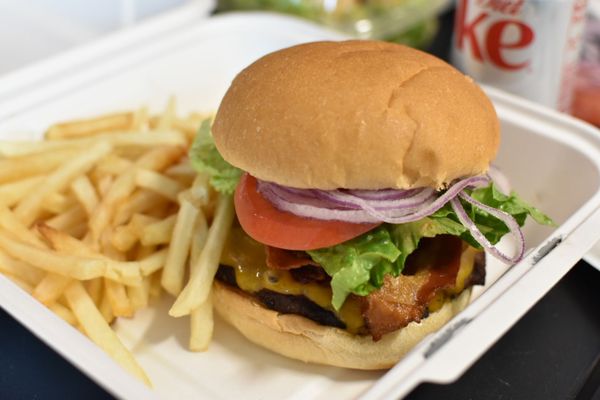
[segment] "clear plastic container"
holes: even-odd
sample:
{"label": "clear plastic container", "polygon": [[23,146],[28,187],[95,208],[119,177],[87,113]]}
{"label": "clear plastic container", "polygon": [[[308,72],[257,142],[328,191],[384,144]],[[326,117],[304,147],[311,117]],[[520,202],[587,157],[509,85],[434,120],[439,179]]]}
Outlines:
{"label": "clear plastic container", "polygon": [[450,4],[452,0],[219,0],[217,12],[237,10],[264,10],[280,12],[294,15],[318,22],[342,32],[363,39],[376,39],[393,41],[406,44],[415,47],[423,47],[428,44],[437,31],[437,15],[444,10]]}

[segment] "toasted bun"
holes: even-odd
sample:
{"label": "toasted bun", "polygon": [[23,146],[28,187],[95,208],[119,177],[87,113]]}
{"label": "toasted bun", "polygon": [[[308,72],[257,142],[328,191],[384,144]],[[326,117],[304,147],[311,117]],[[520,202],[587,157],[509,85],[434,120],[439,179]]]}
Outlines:
{"label": "toasted bun", "polygon": [[373,189],[429,186],[439,188],[457,178],[484,173],[495,156],[499,143],[499,124],[492,103],[474,82],[443,61],[423,52],[395,44],[374,41],[311,42],[275,52],[260,59],[245,69],[236,77],[221,103],[213,127],[214,138],[219,151],[227,161],[260,179],[294,187],[324,189],[347,188]]}
{"label": "toasted bun", "polygon": [[465,290],[461,295],[418,323],[414,322],[399,330],[385,335],[376,343],[369,337],[353,335],[344,330],[320,325],[304,317],[288,314],[281,314],[263,307],[248,295],[215,281],[213,293],[215,308],[221,317],[238,330],[251,341],[263,347],[285,356],[307,362],[357,369],[369,370],[390,368],[395,364],[426,335],[437,330],[468,304],[470,297],[470,289]]}

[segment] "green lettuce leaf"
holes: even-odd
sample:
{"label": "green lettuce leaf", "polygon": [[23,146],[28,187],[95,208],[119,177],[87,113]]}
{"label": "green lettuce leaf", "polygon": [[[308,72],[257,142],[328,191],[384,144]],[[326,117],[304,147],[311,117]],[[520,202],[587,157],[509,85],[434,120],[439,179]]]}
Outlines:
{"label": "green lettuce leaf", "polygon": [[[308,253],[315,262],[319,263],[331,277],[332,297],[332,305],[338,311],[349,294],[353,293],[360,296],[364,296],[381,287],[386,275],[398,276],[404,268],[407,257],[416,250],[422,238],[446,234],[458,236],[476,248],[481,248],[478,242],[474,240],[467,228],[460,223],[451,206],[448,204],[430,216],[414,222],[396,225],[385,224],[352,240],[327,248],[309,251]],[[489,186],[472,191],[471,196],[483,203],[511,214],[519,224],[523,225],[528,215],[540,224],[553,225],[553,221],[547,216],[518,197],[515,193],[504,195],[491,183]],[[492,244],[496,244],[509,230],[503,222],[466,202],[462,202],[466,211]]]}
{"label": "green lettuce leaf", "polygon": [[343,304],[347,296],[351,293],[364,296],[382,285],[384,276],[389,273],[393,273],[393,263],[401,253],[392,241],[389,233],[385,227],[379,227],[352,240],[327,248],[308,251],[313,260],[320,264],[332,278],[331,285],[333,293],[332,304],[338,310]]}
{"label": "green lettuce leaf", "polygon": [[216,148],[211,132],[211,121],[206,118],[202,123],[190,150],[189,157],[193,166],[196,170],[210,175],[210,184],[218,191],[225,194],[233,194],[243,172],[225,161]]}

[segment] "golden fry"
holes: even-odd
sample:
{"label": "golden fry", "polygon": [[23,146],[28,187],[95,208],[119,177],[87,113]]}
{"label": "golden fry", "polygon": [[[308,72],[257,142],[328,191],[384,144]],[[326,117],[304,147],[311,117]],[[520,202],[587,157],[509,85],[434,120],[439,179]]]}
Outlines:
{"label": "golden fry", "polygon": [[164,197],[152,192],[144,190],[138,190],[116,208],[115,215],[113,221],[114,225],[121,225],[126,223],[137,213],[145,213],[155,209],[164,210],[167,206],[168,202]]}
{"label": "golden fry", "polygon": [[67,187],[70,181],[89,170],[97,160],[106,155],[111,149],[111,145],[104,143],[99,143],[91,148],[87,149],[78,156],[71,159],[66,162],[48,176],[40,186],[33,192],[22,200],[16,207],[14,211],[16,216],[28,226],[35,221],[38,215],[45,197],[51,193],[58,192]]}
{"label": "golden fry", "polygon": [[89,296],[80,282],[73,282],[64,293],[69,306],[86,333],[90,338],[94,342],[113,358],[118,363],[125,369],[148,385],[150,385],[150,381],[131,353],[126,348],[121,342],[118,337],[106,322],[92,300]]}
{"label": "golden fry", "polygon": [[59,166],[64,164],[65,161],[77,156],[81,152],[77,149],[65,149],[61,150],[50,151],[18,157],[0,159],[0,183],[16,181],[35,176],[36,175],[45,175],[54,170]]}
{"label": "golden fry", "polygon": [[136,173],[136,183],[139,187],[150,190],[161,195],[174,202],[176,202],[178,193],[184,189],[182,185],[177,181],[155,172],[143,169],[138,169]]}
{"label": "golden fry", "polygon": [[105,292],[107,296],[115,317],[132,317],[134,311],[129,300],[125,286],[121,284],[108,279],[104,279]]}
{"label": "golden fry", "polygon": [[189,314],[206,300],[209,294],[215,274],[219,265],[220,257],[224,246],[225,240],[234,218],[234,210],[231,196],[221,195],[218,202],[214,220],[208,231],[206,243],[197,261],[191,266],[190,279],[184,289],[177,298],[169,313],[171,316],[178,317]]}
{"label": "golden fry", "polygon": [[100,237],[103,231],[110,223],[113,217],[114,209],[119,203],[131,195],[135,188],[136,167],[154,170],[162,170],[180,158],[183,150],[179,147],[166,146],[153,149],[146,153],[136,162],[134,166],[118,177],[113,183],[103,199],[90,218],[89,225],[92,243],[96,245],[99,243]]}
{"label": "golden fry", "polygon": [[8,207],[12,207],[37,187],[38,187],[45,178],[45,176],[37,176],[13,182],[0,185],[0,199],[3,204]]}
{"label": "golden fry", "polygon": [[214,326],[212,296],[210,292],[207,299],[198,307],[191,312],[190,319],[190,335],[189,346],[190,350],[200,352],[206,351],[212,338]]}
{"label": "golden fry", "polygon": [[88,246],[83,242],[43,224],[39,224],[37,228],[41,235],[52,244],[53,248],[59,251],[59,254],[72,255],[83,257],[92,260],[99,260],[103,262],[105,268],[103,276],[117,282],[138,287],[141,283],[140,263],[134,262],[114,261],[123,258],[121,253],[116,257],[112,253],[113,259],[107,253],[107,256],[97,252]]}
{"label": "golden fry", "polygon": [[89,149],[99,144],[109,145],[118,148],[128,147],[149,149],[160,145],[171,146],[183,146],[187,145],[187,138],[184,133],[172,130],[174,131],[154,132],[122,132],[106,134],[100,134],[93,137],[46,141],[8,141],[0,142],[0,156],[10,157],[13,156],[23,156],[50,151],[59,151],[75,149]]}
{"label": "golden fry", "polygon": [[175,296],[179,295],[183,286],[185,272],[186,262],[189,252],[190,245],[192,240],[192,235],[196,218],[199,212],[197,208],[189,202],[183,201],[177,216],[170,247],[169,248],[166,263],[163,269],[161,283],[164,289],[169,293]]}
{"label": "golden fry", "polygon": [[35,287],[32,296],[45,305],[49,305],[53,303],[63,294],[65,289],[71,282],[73,278],[58,274],[49,272]]}
{"label": "golden fry", "polygon": [[148,306],[150,291],[150,277],[148,277],[143,280],[142,284],[138,287],[127,287],[127,294],[129,298],[131,306],[135,311],[142,309]]}
{"label": "golden fry", "polygon": [[200,211],[196,219],[194,229],[191,245],[190,252],[190,259],[192,265],[198,260],[205,245],[208,235],[208,227],[206,219],[203,213]]}
{"label": "golden fry", "polygon": [[125,158],[118,156],[114,154],[109,154],[108,156],[99,161],[94,171],[101,176],[108,175],[119,175],[125,172],[129,168],[133,165],[133,162]]}
{"label": "golden fry", "polygon": [[71,190],[79,202],[81,206],[89,216],[97,206],[99,202],[98,195],[91,181],[86,175],[83,175],[73,181],[70,186]]}
{"label": "golden fry", "polygon": [[57,193],[52,193],[46,197],[42,203],[42,208],[54,214],[60,214],[72,209],[76,202],[76,200],[70,197]]}
{"label": "golden fry", "polygon": [[106,322],[106,323],[110,324],[114,321],[115,317],[113,313],[111,305],[105,290],[102,292],[104,292],[100,302],[100,304],[98,308],[102,316]]}
{"label": "golden fry", "polygon": [[107,267],[106,262],[101,260],[70,255],[62,254],[58,254],[52,251],[38,248],[19,241],[13,238],[4,231],[0,229],[0,246],[6,253],[15,258],[47,271],[52,272],[82,280],[96,278],[104,275]]}
{"label": "golden fry", "polygon": [[97,278],[85,282],[85,288],[88,293],[90,297],[94,302],[95,304],[99,306],[102,297],[103,291],[103,278]]}
{"label": "golden fry", "polygon": [[33,286],[37,285],[44,277],[45,273],[42,271],[24,262],[12,258],[0,251],[0,272],[10,274],[23,280]]}
{"label": "golden fry", "polygon": [[70,210],[56,216],[46,221],[45,220],[45,224],[57,230],[64,231],[75,226],[85,224],[86,214],[82,207],[77,205]]}
{"label": "golden fry", "polygon": [[144,258],[138,262],[141,272],[143,276],[148,276],[159,270],[164,267],[167,261],[168,251],[167,247],[154,253]]}
{"label": "golden fry", "polygon": [[46,131],[45,138],[50,140],[61,139],[68,139],[96,135],[96,134],[127,130],[132,128],[134,118],[134,114],[130,112],[110,114],[92,118],[77,120],[56,124],[52,126]]}
{"label": "golden fry", "polygon": [[43,242],[19,220],[12,212],[9,208],[0,204],[0,226],[13,235],[18,239],[22,241],[40,248],[47,248],[46,244]]}
{"label": "golden fry", "polygon": [[165,244],[170,242],[177,219],[177,215],[173,215],[160,221],[149,225],[144,228],[140,237],[140,242],[145,246]]}

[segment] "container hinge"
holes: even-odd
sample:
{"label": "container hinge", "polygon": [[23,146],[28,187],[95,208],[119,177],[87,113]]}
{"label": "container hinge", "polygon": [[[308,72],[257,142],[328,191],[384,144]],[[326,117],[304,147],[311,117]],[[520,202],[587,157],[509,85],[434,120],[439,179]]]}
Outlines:
{"label": "container hinge", "polygon": [[532,259],[532,265],[535,265],[545,257],[560,244],[563,240],[562,236],[551,239],[538,250],[534,255]]}
{"label": "container hinge", "polygon": [[423,353],[425,358],[429,358],[447,342],[452,338],[457,331],[461,329],[473,320],[470,318],[464,318],[459,320],[448,327],[440,336],[435,338],[431,343],[425,352]]}

